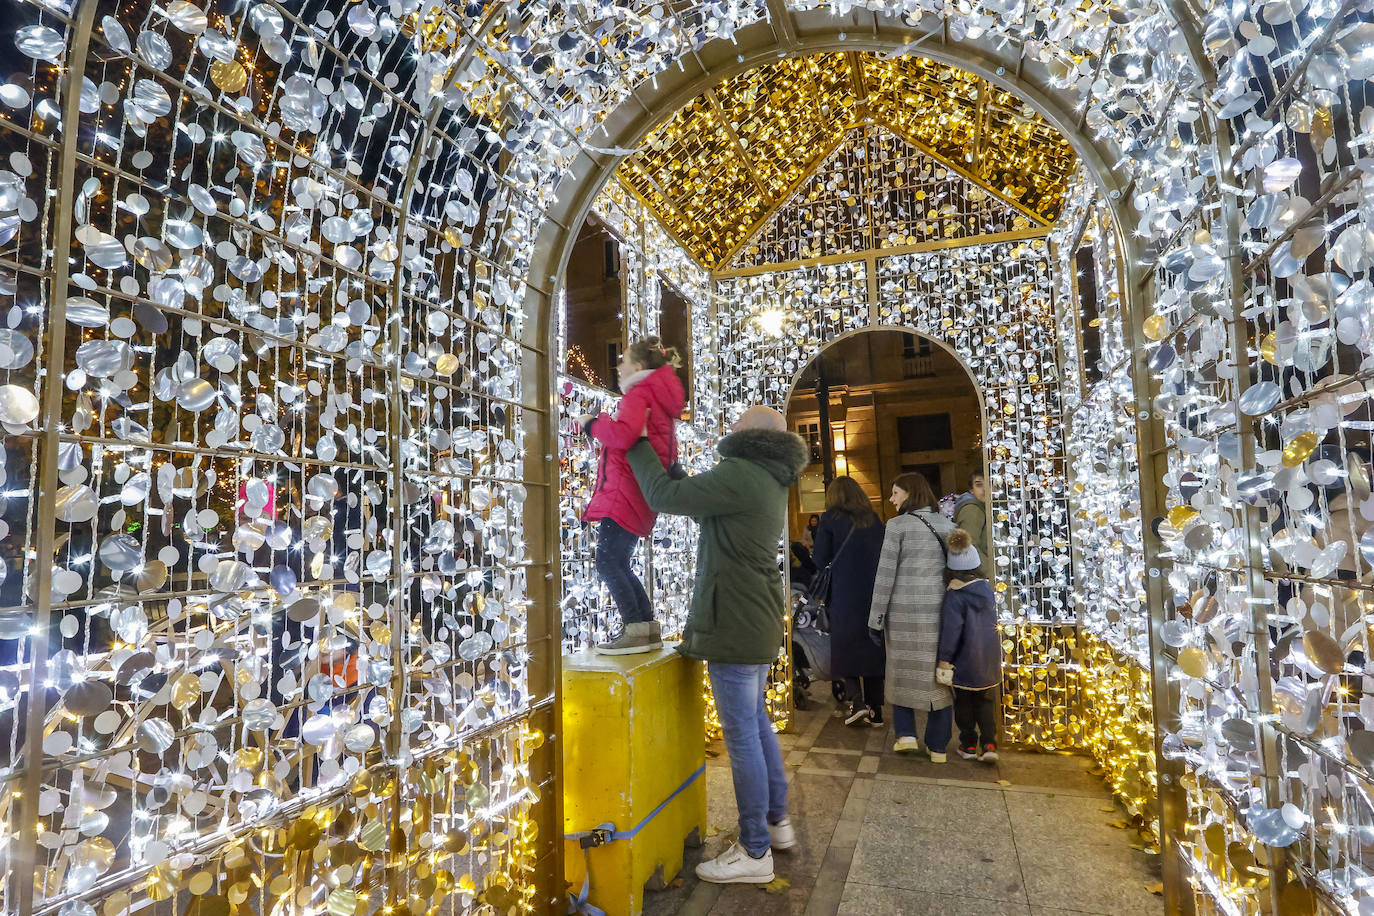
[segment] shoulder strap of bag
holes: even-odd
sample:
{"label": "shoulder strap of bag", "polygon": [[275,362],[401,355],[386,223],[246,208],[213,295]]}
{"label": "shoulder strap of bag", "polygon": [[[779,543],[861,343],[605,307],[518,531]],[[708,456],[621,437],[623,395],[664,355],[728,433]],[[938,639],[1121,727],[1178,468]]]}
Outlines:
{"label": "shoulder strap of bag", "polygon": [[818,570],[812,582],[811,591],[824,600],[825,596],[820,594],[822,589],[828,592],[831,567],[841,554],[857,527],[855,525],[842,541],[840,546],[827,564]]}
{"label": "shoulder strap of bag", "polygon": [[940,545],[943,557],[948,564],[948,551],[945,541],[930,523],[916,511],[907,513],[916,518],[924,524],[930,531]]}
{"label": "shoulder strap of bag", "polygon": [[852,524],[851,529],[842,541],[835,554],[827,565],[827,569],[836,561],[857,529],[857,525]]}

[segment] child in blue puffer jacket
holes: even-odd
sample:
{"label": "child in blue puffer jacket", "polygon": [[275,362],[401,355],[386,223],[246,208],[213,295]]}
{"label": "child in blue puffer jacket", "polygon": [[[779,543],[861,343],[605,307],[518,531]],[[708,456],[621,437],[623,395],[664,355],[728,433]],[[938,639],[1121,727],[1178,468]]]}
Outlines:
{"label": "child in blue puffer jacket", "polygon": [[941,607],[941,630],[937,653],[937,681],[954,688],[954,717],[959,729],[959,753],[962,758],[992,763],[997,760],[996,698],[1001,679],[1000,664],[1002,652],[998,633],[994,591],[980,571],[981,558],[967,531],[957,528],[947,538],[947,589]]}

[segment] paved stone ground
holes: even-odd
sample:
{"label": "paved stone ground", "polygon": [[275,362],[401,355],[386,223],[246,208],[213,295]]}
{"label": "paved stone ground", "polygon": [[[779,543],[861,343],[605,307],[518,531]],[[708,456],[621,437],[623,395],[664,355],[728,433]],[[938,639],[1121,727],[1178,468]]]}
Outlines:
{"label": "paved stone ground", "polygon": [[722,744],[707,764],[708,836],[702,849],[688,851],[680,885],[646,895],[645,912],[650,916],[720,914],[831,916],[968,916],[1090,914],[1121,916],[1163,913],[1162,900],[1148,889],[1159,880],[1156,857],[1132,847],[1139,835],[1111,825],[1125,818],[1084,757],[1004,751],[997,766],[962,760],[951,752],[949,763],[935,766],[926,756],[902,757],[891,753],[891,728],[846,728],[827,697],[799,715],[793,732],[780,737],[791,784],[790,807],[800,843],[792,852],[775,854],[775,872],[791,886],[775,894],[757,887],[709,885],[694,878],[694,864],[721,851],[736,836],[737,823],[728,763]]}

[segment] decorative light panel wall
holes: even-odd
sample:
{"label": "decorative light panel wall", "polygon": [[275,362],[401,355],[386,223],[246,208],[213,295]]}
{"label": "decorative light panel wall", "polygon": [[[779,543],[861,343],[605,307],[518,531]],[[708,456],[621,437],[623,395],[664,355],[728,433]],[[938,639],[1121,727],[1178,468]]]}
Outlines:
{"label": "decorative light panel wall", "polygon": [[759,403],[783,410],[793,381],[826,341],[871,324],[866,264],[861,260],[722,279],[716,283],[716,321],[721,344],[715,358],[718,363],[722,407],[730,422],[749,406]]}
{"label": "decorative light panel wall", "polygon": [[878,260],[880,301],[876,323],[910,328],[949,343],[967,365],[984,398],[987,428],[987,469],[990,477],[991,533],[995,545],[999,600],[1007,617],[1040,621],[1071,621],[1069,527],[1056,346],[1052,302],[1053,274],[1045,240],[977,245],[882,258]]}
{"label": "decorative light panel wall", "polygon": [[[11,500],[6,504],[3,654],[5,694],[6,911],[47,912],[98,901],[108,915],[162,900],[207,912],[294,907],[362,912],[380,899],[414,907],[527,904],[538,841],[532,806],[551,786],[530,760],[542,738],[532,725],[527,618],[529,557],[522,532],[529,491],[551,482],[525,479],[526,388],[521,384],[524,278],[512,269],[521,256],[493,216],[521,194],[492,169],[494,147],[464,110],[420,112],[408,87],[420,50],[393,13],[358,4],[345,15],[262,4],[209,11],[185,2],[119,8],[10,6],[23,23],[11,38],[31,69],[4,86],[6,373],[3,395]],[[438,156],[413,147],[427,121],[448,142]],[[76,82],[58,92],[64,67]]]}
{"label": "decorative light panel wall", "polygon": [[967,71],[919,57],[905,56],[887,59],[879,55],[863,55],[864,104],[874,118],[1008,200],[1033,219],[1048,223],[1057,219],[1068,184],[1075,172],[1077,159],[1061,134],[1024,101]]}
{"label": "decorative light panel wall", "polygon": [[[689,472],[700,473],[716,464],[714,445],[723,430],[721,415],[700,405],[715,405],[717,345],[711,332],[708,276],[667,235],[647,207],[613,179],[592,205],[599,218],[620,238],[623,259],[638,266],[645,281],[643,296],[631,298],[625,313],[630,341],[658,326],[661,290],[656,277],[668,278],[689,300],[696,391],[688,391],[688,404],[694,404],[694,423],[679,422],[677,432],[681,463]],[[595,528],[580,519],[595,487],[599,455],[598,446],[582,434],[577,418],[617,410],[619,395],[560,377],[559,493],[562,645],[565,654],[587,649],[619,630],[619,616],[595,570]],[[694,582],[698,528],[691,518],[660,516],[652,536],[642,542],[634,561],[667,638],[680,638],[687,617]],[[775,723],[785,728],[791,713],[790,660],[783,652],[771,672],[768,702]],[[707,738],[718,736],[718,728],[708,684],[703,680],[708,705]]]}
{"label": "decorative light panel wall", "polygon": [[[655,217],[654,212],[627,187],[618,173],[616,178],[608,182],[594,201],[592,209],[621,242],[621,257],[631,265],[632,274],[626,279],[627,299],[625,322],[627,340],[631,342],[644,336],[659,333],[662,281],[670,282],[689,303],[689,323],[699,314],[709,320],[709,276],[667,232]],[[692,347],[706,352],[711,346],[709,335],[701,339],[693,335]],[[688,392],[689,407],[695,404],[696,392]]]}
{"label": "decorative light panel wall", "polygon": [[1008,732],[1023,743],[1049,747],[1078,746],[1081,736],[1079,668],[1072,656],[1074,616],[1068,494],[1053,308],[1054,271],[1045,240],[993,243],[879,258],[879,325],[908,327],[948,343],[961,357],[983,395],[987,435],[985,444],[996,589],[1004,633],[1004,705]]}
{"label": "decorative light panel wall", "polygon": [[[1077,378],[1066,378],[1065,397],[1073,402],[1065,417],[1066,436],[1078,444],[1070,464],[1074,545],[1076,553],[1076,615],[1080,625],[1101,637],[1112,649],[1146,668],[1150,654],[1137,448],[1134,432],[1135,394],[1129,373],[1131,351],[1124,339],[1115,242],[1105,210],[1094,201],[1091,187],[1082,190],[1087,205],[1061,224],[1055,238],[1065,279],[1059,300],[1065,351],[1087,331],[1078,324],[1088,319],[1081,308],[1075,316],[1076,297],[1081,290],[1097,290],[1096,334],[1100,343],[1098,360],[1101,379],[1080,398]],[[1093,277],[1075,277],[1075,256],[1083,246],[1091,248]]]}
{"label": "decorative light panel wall", "polygon": [[[1074,604],[1080,633],[1077,660],[1083,669],[1083,743],[1104,771],[1105,779],[1147,835],[1158,838],[1161,830],[1156,800],[1158,781],[1150,664],[1150,619],[1146,591],[1138,459],[1134,425],[1135,392],[1130,375],[1131,350],[1125,343],[1116,244],[1107,214],[1086,180],[1072,191],[1051,242],[1059,261],[1060,288],[1056,300],[1059,333],[1065,355],[1063,395],[1066,437],[1077,445],[1069,464],[1075,580]],[[1097,383],[1087,373],[1090,354],[1080,351],[1080,342],[1095,333]],[[1078,252],[1086,246],[1092,253],[1090,273],[1079,274]]]}
{"label": "decorative light panel wall", "polygon": [[[559,179],[609,110],[689,51],[784,10],[780,4],[533,3],[424,9],[408,0],[327,11],[322,3],[81,7],[9,1],[5,20],[26,69],[0,87],[6,175],[0,176],[0,292],[9,302],[4,359],[6,605],[0,654],[7,718],[5,908],[28,914],[95,899],[109,916],[183,881],[213,908],[327,902],[337,913],[388,904],[507,908],[552,874],[525,807],[550,770],[524,717],[546,714],[547,682],[521,695],[518,666],[532,686],[551,647],[525,647],[522,628],[547,630],[544,568],[521,582],[520,549],[530,543],[544,565],[553,549],[523,519],[549,510],[552,392],[486,386],[551,360],[542,323],[553,291],[523,274]],[[1370,22],[1359,3],[973,3],[958,7],[891,0],[798,0],[788,10],[822,8],[842,28],[892,22],[996,58],[1008,75],[1034,71],[1109,155],[1122,238],[1161,259],[1153,280],[1132,263],[1120,287],[1137,303],[1154,291],[1159,320],[1127,329],[1159,337],[1150,415],[1166,424],[1158,453],[1137,451],[1147,500],[1173,520],[1144,519],[1145,580],[1155,624],[1178,623],[1165,650],[1183,701],[1159,762],[1163,797],[1184,793],[1194,806],[1162,824],[1167,878],[1181,849],[1186,881],[1204,911],[1285,911],[1310,886],[1335,910],[1354,912],[1370,893],[1363,661],[1345,638],[1368,592],[1363,526],[1369,245]],[[403,683],[380,716],[361,703],[380,749],[328,754],[278,732],[247,729],[245,684],[280,690],[255,622],[277,565],[297,570],[296,591],[324,591],[317,630],[358,624],[356,694],[391,662]],[[413,631],[406,569],[420,569],[405,530],[407,514],[443,512],[406,496],[448,473],[467,481],[467,459],[493,495],[472,549],[507,548],[481,608],[511,627],[506,643],[469,613],[446,636]],[[345,465],[346,547],[359,558],[357,598],[310,542],[303,527],[332,487],[309,489],[316,461]],[[291,506],[292,544],[311,559],[268,564],[234,551],[239,483],[245,508]],[[268,585],[240,582],[248,611],[210,595],[207,536],[216,536],[215,569],[231,558]],[[129,603],[149,620],[136,645],[100,648],[96,629]],[[205,759],[204,709],[216,716],[215,759],[163,794],[142,777]],[[470,445],[447,472],[412,462],[436,429]],[[167,685],[210,656],[191,706],[178,710]],[[352,674],[338,644],[312,633],[306,656]],[[488,405],[441,416],[460,389],[507,408],[504,429]],[[499,481],[522,460],[519,424],[543,436],[530,471]],[[478,356],[470,380],[440,373],[469,339]],[[491,637],[489,656],[437,662],[432,646],[483,645]],[[140,654],[121,684],[112,652],[153,653],[151,676]],[[361,597],[365,583],[388,596],[380,620]],[[314,455],[333,412],[335,458]],[[501,543],[487,514],[502,506],[510,536]],[[257,484],[275,471],[281,491],[265,502]],[[160,559],[161,538],[181,538],[175,560]],[[30,703],[26,683],[48,683],[44,704]],[[215,352],[224,338],[239,344],[234,365]],[[95,727],[104,711],[121,716],[109,736]],[[446,683],[464,703],[429,702]],[[167,504],[158,460],[175,468]],[[380,840],[406,838],[404,862]],[[470,329],[454,338],[437,313]]]}

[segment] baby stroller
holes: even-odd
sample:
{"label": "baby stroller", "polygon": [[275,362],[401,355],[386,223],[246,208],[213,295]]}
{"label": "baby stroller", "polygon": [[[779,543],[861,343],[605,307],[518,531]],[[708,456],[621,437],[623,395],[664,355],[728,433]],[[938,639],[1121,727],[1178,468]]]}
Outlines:
{"label": "baby stroller", "polygon": [[809,709],[810,701],[807,690],[812,683],[818,681],[830,681],[833,694],[837,702],[844,703],[844,692],[843,683],[833,679],[831,672],[831,648],[829,634],[818,627],[819,621],[813,620],[810,612],[806,607],[806,591],[795,584],[791,589],[792,615],[793,689],[795,708],[800,710]]}

